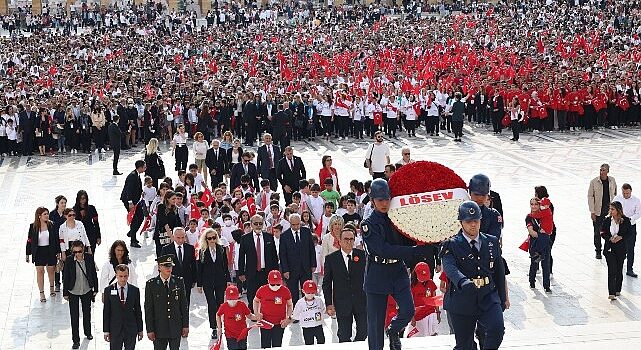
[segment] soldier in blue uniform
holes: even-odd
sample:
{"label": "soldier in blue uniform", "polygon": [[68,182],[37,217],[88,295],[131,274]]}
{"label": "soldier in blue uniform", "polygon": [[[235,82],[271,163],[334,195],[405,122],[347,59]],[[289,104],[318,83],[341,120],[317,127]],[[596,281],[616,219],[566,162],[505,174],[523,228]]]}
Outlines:
{"label": "soldier in blue uniform", "polygon": [[406,264],[413,265],[419,258],[427,253],[428,247],[424,246],[415,246],[414,242],[395,231],[387,214],[390,204],[390,191],[387,182],[382,179],[376,179],[371,184],[369,197],[372,201],[374,211],[361,225],[366,251],[368,255],[364,283],[364,289],[367,300],[368,330],[368,344],[370,350],[382,350],[384,345],[384,327],[388,294],[394,298],[398,306],[398,313],[386,331],[388,335],[391,350],[401,350],[400,333],[411,320],[414,314],[414,306],[410,288],[410,282]]}
{"label": "soldier in blue uniform", "polygon": [[444,308],[452,322],[454,330],[456,342],[454,349],[471,350],[476,348],[474,341],[474,331],[476,327],[484,332],[482,349],[498,349],[502,341],[504,333],[504,322],[502,312],[509,307],[507,300],[504,265],[501,254],[501,249],[497,238],[480,231],[482,215],[480,207],[474,201],[465,201],[460,205],[458,215],[462,228],[457,235],[442,243],[441,259],[443,269],[447,275],[449,287],[444,297]]}
{"label": "soldier in blue uniform", "polygon": [[496,209],[487,207],[486,203],[490,194],[490,190],[491,184],[489,178],[483,174],[478,174],[471,177],[468,187],[469,192],[472,201],[476,202],[481,209],[482,218],[480,231],[488,235],[492,235],[501,241],[502,225],[503,219],[500,213]]}

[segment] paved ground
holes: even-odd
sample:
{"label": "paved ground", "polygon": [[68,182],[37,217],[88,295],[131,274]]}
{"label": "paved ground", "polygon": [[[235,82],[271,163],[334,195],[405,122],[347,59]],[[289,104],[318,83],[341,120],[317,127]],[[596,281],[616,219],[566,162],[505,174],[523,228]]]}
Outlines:
{"label": "paved ground", "polygon": [[[400,148],[406,144],[412,147],[412,158],[438,161],[454,169],[465,179],[478,172],[486,173],[492,179],[493,189],[501,193],[505,211],[504,252],[513,273],[508,277],[512,307],[505,313],[507,333],[506,346],[512,347],[581,348],[612,345],[622,349],[638,345],[641,316],[641,281],[625,277],[621,299],[613,302],[607,300],[605,261],[595,261],[586,195],[589,180],[598,175],[599,164],[607,162],[618,183],[629,182],[637,195],[641,195],[641,130],[602,130],[592,133],[549,133],[524,135],[519,143],[510,143],[507,133],[497,137],[486,131],[468,129],[462,145],[448,139],[402,138],[391,142],[394,162],[400,158]],[[111,159],[92,154],[54,157],[5,158],[0,161],[0,198],[5,207],[13,209],[0,212],[0,221],[5,223],[5,244],[0,247],[4,268],[0,270],[0,284],[3,290],[0,300],[0,349],[65,349],[71,346],[68,305],[59,295],[43,304],[39,302],[33,265],[24,262],[24,247],[27,229],[36,206],[54,207],[54,195],[63,194],[72,199],[79,188],[88,190],[91,203],[97,206],[104,231],[103,240],[108,246],[115,238],[125,238],[126,228],[125,213],[118,199],[125,177],[111,177]],[[551,295],[529,289],[526,276],[529,262],[526,254],[517,248],[527,234],[522,221],[529,209],[528,200],[533,194],[533,187],[540,184],[547,185],[557,211],[558,238],[554,250],[555,264]],[[362,166],[367,142],[342,142],[295,143],[296,153],[302,156],[310,176],[316,177],[322,155],[331,153],[344,189],[352,178],[367,179],[367,174]],[[210,341],[204,297],[195,293],[191,305],[191,332],[182,349],[206,349]],[[154,274],[153,242],[148,240],[132,255],[138,266],[139,285]],[[82,341],[83,349],[104,349],[108,346],[102,339],[101,305],[97,302],[93,309],[94,341]],[[121,156],[120,169],[125,173],[132,170],[134,161],[141,158],[141,153],[127,152]],[[285,333],[285,345],[302,345],[302,331],[295,325]],[[447,348],[453,344],[451,337],[440,337],[432,342],[438,348]],[[97,259],[100,266],[105,261],[108,248],[104,245],[98,248]],[[250,348],[260,347],[254,330],[249,341]],[[327,320],[327,337],[336,330],[336,324]],[[138,349],[152,349],[151,342],[143,340]],[[533,333],[548,335],[546,337],[526,340]],[[165,163],[171,168],[173,161],[167,153]],[[419,348],[419,343],[411,342],[410,348]],[[448,334],[444,323],[440,334]]]}

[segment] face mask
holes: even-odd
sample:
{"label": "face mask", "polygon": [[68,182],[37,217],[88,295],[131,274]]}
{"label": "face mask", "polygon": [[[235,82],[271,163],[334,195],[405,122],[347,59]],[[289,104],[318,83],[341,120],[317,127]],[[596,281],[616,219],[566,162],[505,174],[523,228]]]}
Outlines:
{"label": "face mask", "polygon": [[232,225],[232,220],[225,220],[224,222],[227,227],[228,225],[228,227]]}
{"label": "face mask", "polygon": [[315,295],[313,294],[307,294],[306,292],[305,297],[305,299],[310,300],[314,299]]}
{"label": "face mask", "polygon": [[229,300],[226,302],[230,305],[228,306],[235,307],[238,301],[239,300]]}
{"label": "face mask", "polygon": [[269,287],[272,291],[276,292],[277,291],[281,288],[281,285],[273,286],[270,285]]}

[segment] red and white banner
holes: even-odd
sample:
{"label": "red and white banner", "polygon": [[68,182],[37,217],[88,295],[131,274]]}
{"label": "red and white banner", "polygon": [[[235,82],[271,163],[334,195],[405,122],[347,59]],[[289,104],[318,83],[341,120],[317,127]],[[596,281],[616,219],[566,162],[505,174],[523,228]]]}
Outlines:
{"label": "red and white banner", "polygon": [[453,188],[455,189],[437,190],[439,191],[428,192],[398,196],[392,197],[390,205],[390,209],[404,208],[412,206],[432,203],[453,200],[457,199],[464,200],[469,200],[469,196],[466,189],[460,188]]}

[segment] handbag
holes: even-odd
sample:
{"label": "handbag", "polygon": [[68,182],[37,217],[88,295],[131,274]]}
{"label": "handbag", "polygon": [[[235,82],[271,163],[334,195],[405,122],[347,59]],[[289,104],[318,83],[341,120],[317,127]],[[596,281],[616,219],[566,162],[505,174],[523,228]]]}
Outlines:
{"label": "handbag", "polygon": [[166,176],[166,172],[164,164],[161,158],[159,156],[157,157],[159,170],[158,176],[159,178],[163,178]]}
{"label": "handbag", "polygon": [[64,261],[60,259],[57,259],[57,262],[55,266],[55,272],[59,273],[63,271],[64,265]]}
{"label": "handbag", "polygon": [[371,166],[371,162],[373,150],[374,144],[372,144],[372,146],[369,157],[365,160],[363,165],[365,169],[366,168],[369,168],[368,163],[368,159]]}

